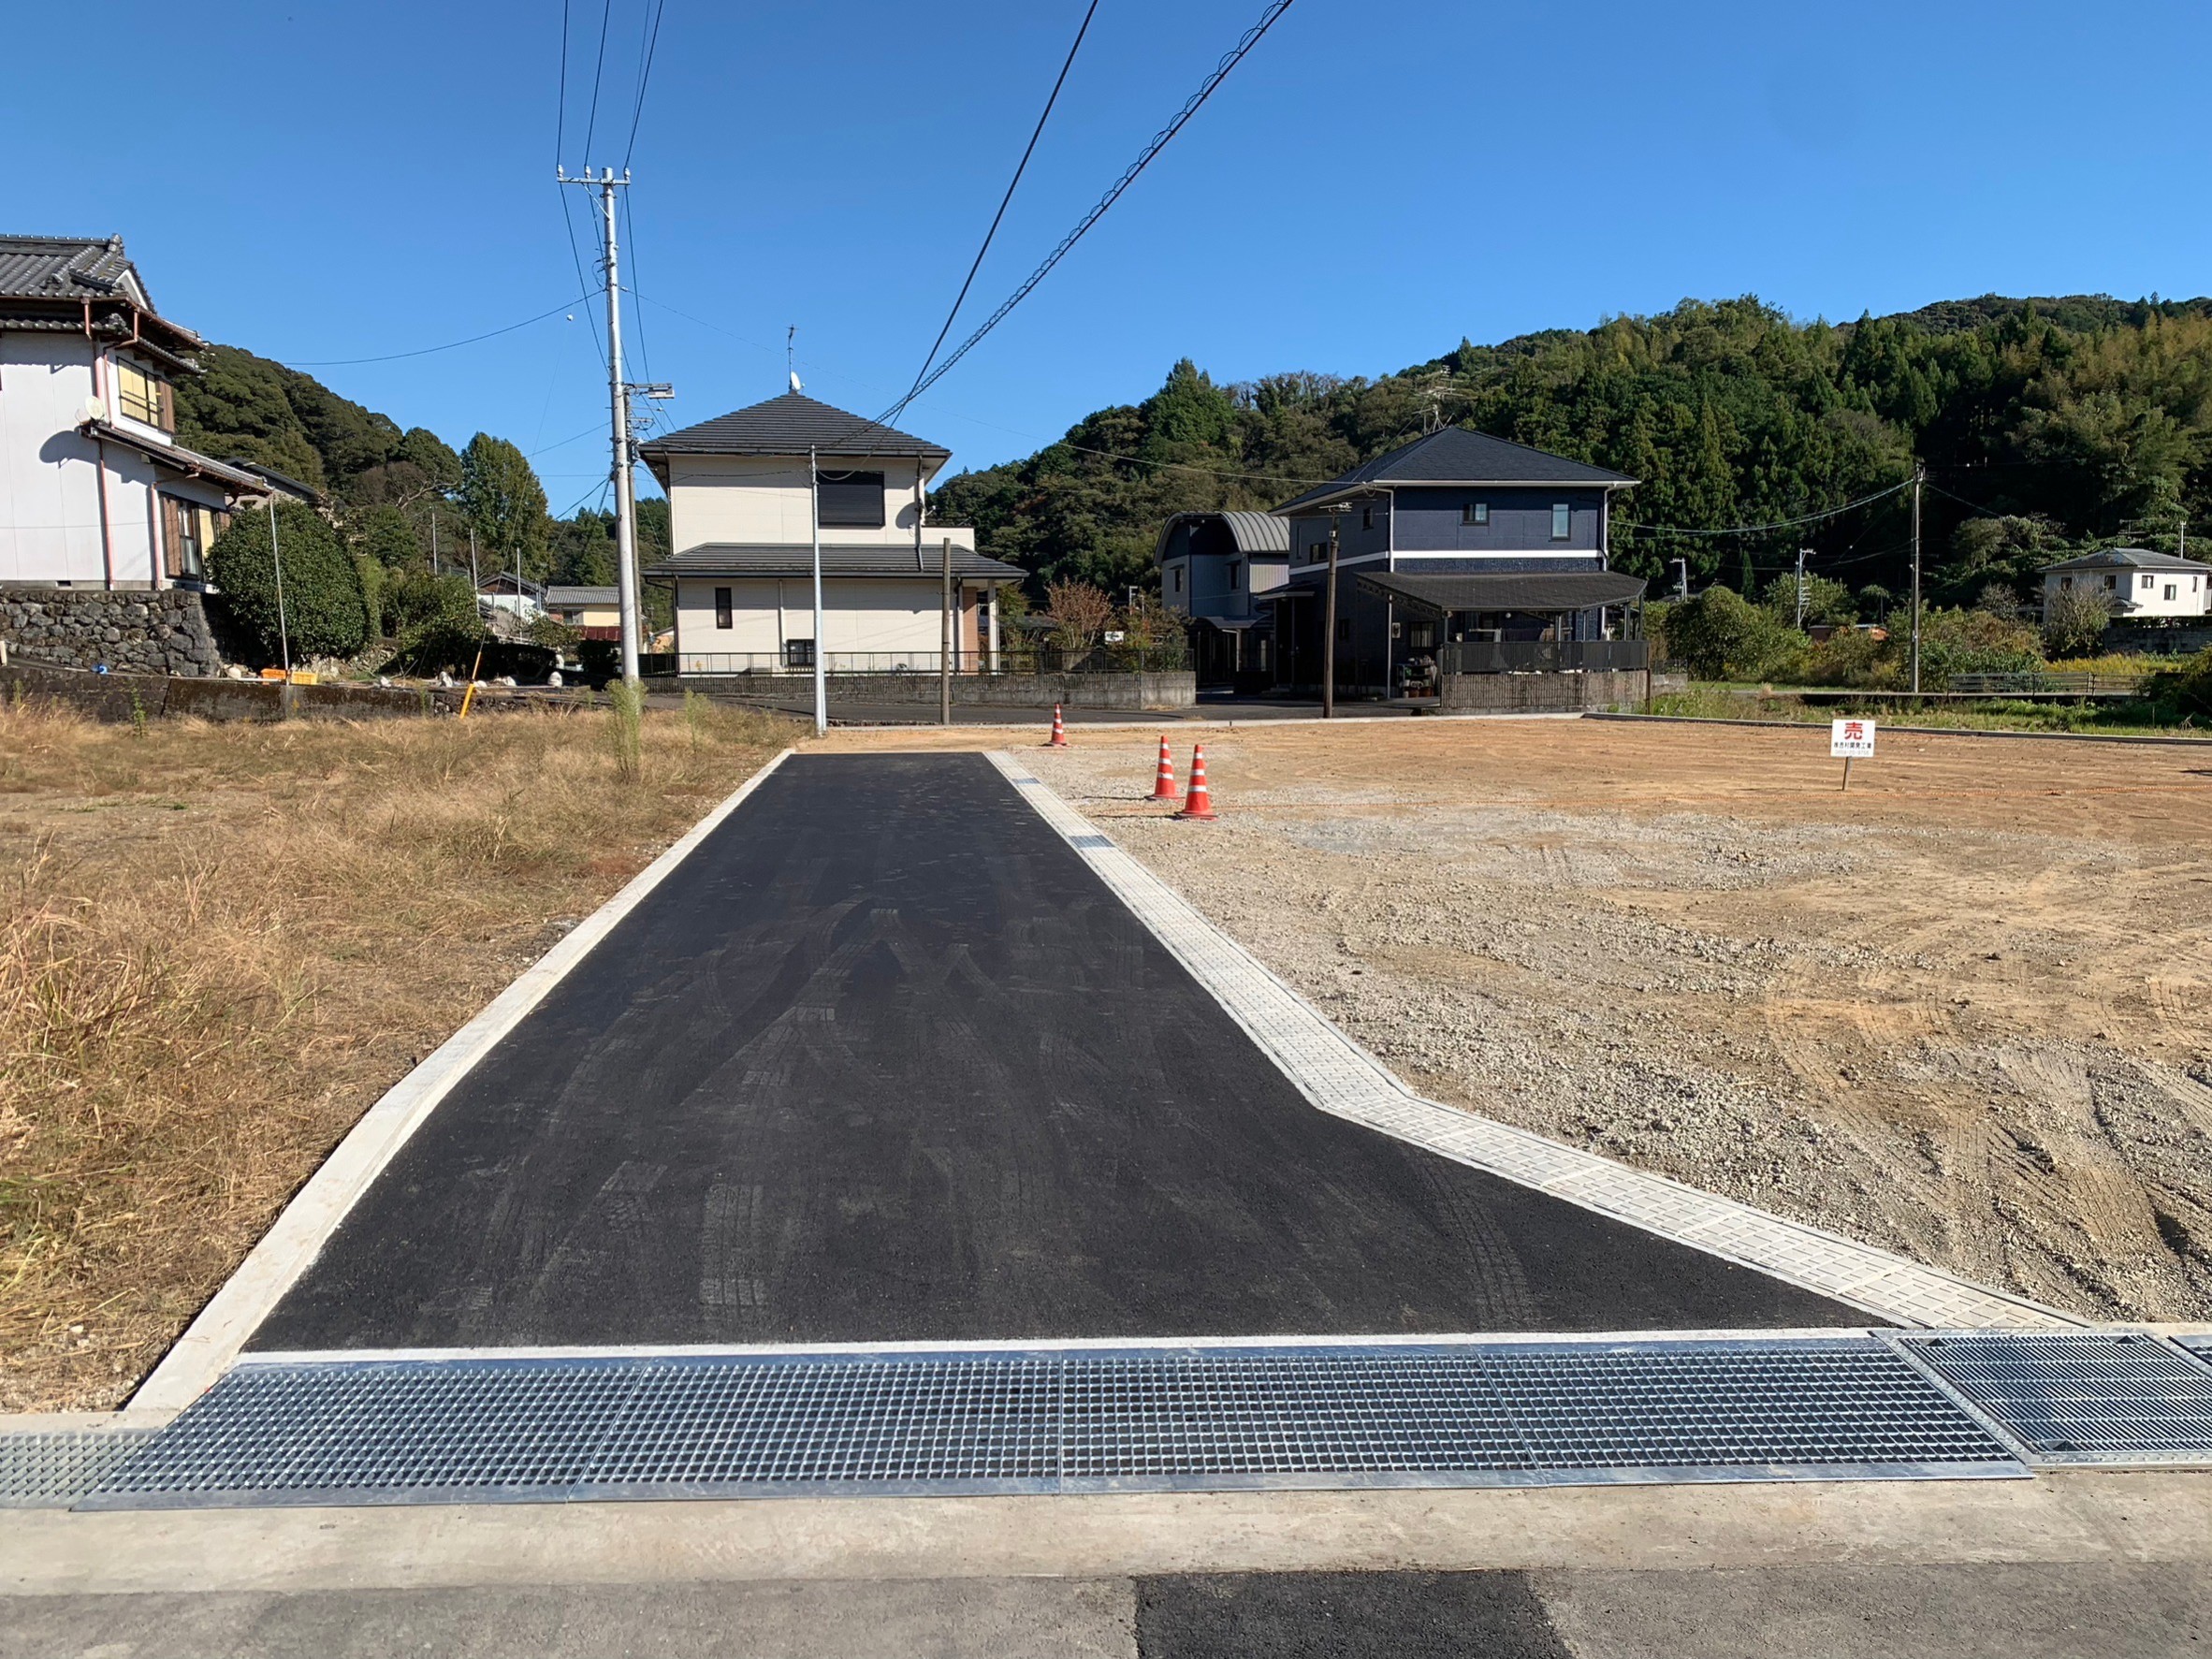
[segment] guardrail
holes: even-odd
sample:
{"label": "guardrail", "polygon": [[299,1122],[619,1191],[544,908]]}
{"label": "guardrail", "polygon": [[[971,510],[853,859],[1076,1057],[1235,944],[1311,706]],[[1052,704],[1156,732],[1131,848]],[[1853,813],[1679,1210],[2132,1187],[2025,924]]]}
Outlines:
{"label": "guardrail", "polygon": [[1623,671],[1642,671],[1650,665],[1650,642],[1643,640],[1618,641],[1466,641],[1448,643],[1436,648],[1438,671],[1448,674],[1480,674]]}
{"label": "guardrail", "polygon": [[2072,694],[2088,696],[2132,694],[2138,688],[2140,676],[2086,672],[2034,671],[2012,673],[1972,673],[1951,675],[1948,688],[1955,693],[1972,695]]}

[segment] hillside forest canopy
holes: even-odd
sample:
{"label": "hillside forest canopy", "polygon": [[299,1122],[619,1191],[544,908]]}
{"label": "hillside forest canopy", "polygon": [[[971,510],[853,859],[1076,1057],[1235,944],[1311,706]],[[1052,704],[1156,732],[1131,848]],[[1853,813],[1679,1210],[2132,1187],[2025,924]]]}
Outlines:
{"label": "hillside forest canopy", "polygon": [[[1809,548],[1811,620],[1881,619],[1910,586],[1910,492],[1897,489],[1921,465],[1928,602],[2005,614],[2035,601],[2037,567],[2070,553],[2124,543],[2177,552],[2212,505],[2212,299],[1966,299],[1844,324],[1797,321],[1752,296],[1475,345],[1373,379],[1292,371],[1225,386],[1185,358],[1143,402],[1098,410],[1030,457],[945,479],[931,506],[938,520],[975,525],[982,550],[1029,571],[1028,597],[1041,606],[1055,582],[1156,589],[1152,552],[1160,524],[1178,510],[1269,507],[1440,425],[1455,423],[1625,473],[1640,481],[1615,502],[1614,564],[1671,589],[1681,560],[1691,583],[1766,601]],[[461,561],[473,529],[481,568],[518,568],[532,579],[604,586],[614,575],[613,515],[590,506],[554,519],[528,458],[513,443],[480,433],[460,449],[342,398],[310,375],[234,347],[215,346],[179,391],[180,438],[197,448],[269,464],[327,492],[351,550],[392,574],[416,570]],[[663,558],[671,543],[665,502],[640,501],[641,561]]]}
{"label": "hillside forest canopy", "polygon": [[[1032,588],[1075,576],[1109,589],[1148,580],[1157,528],[1174,511],[1269,507],[1442,424],[1457,424],[1619,471],[1641,481],[1615,502],[1614,565],[1670,587],[1681,559],[1694,587],[1722,581],[1742,595],[1763,595],[1806,547],[1817,571],[1870,620],[1910,585],[1910,492],[1848,506],[1906,481],[1922,463],[1926,593],[1931,604],[1972,605],[1993,587],[2030,601],[2038,566],[2074,551],[2123,542],[2173,552],[2212,504],[2212,300],[1982,298],[1843,324],[1799,322],[1749,296],[1474,345],[1373,380],[1296,372],[1221,386],[1186,358],[1144,402],[1097,411],[1034,456],[945,480],[932,509],[943,520],[975,524],[982,550],[1032,571]],[[1695,533],[1764,524],[1782,527],[1751,534]]]}

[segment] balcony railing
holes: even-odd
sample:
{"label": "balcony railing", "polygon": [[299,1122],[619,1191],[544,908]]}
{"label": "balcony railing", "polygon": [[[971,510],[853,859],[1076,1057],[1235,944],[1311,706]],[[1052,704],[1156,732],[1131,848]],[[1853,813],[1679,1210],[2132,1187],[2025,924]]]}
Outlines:
{"label": "balcony railing", "polygon": [[1481,674],[1623,671],[1640,672],[1649,666],[1649,642],[1641,639],[1619,641],[1463,641],[1440,646],[1435,652],[1439,671],[1448,674]]}

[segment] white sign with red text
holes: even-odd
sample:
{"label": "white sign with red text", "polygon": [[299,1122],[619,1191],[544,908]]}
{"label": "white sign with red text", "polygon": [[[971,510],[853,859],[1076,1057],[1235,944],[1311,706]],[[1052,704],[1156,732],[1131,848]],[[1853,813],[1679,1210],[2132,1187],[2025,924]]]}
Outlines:
{"label": "white sign with red text", "polygon": [[1876,722],[1872,718],[1834,719],[1831,723],[1831,758],[1871,758],[1875,751]]}

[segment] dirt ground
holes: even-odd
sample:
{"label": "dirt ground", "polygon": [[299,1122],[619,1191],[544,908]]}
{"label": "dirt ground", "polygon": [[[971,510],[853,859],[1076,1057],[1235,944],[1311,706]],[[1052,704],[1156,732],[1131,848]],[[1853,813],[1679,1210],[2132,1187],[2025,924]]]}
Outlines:
{"label": "dirt ground", "polygon": [[[1218,823],[1180,824],[1148,803],[1157,734],[1085,731],[1067,752],[1042,750],[1026,731],[997,738],[1424,1093],[2088,1315],[2161,1320],[2212,1318],[2212,756],[2203,749],[1890,734],[1843,794],[1822,732],[1550,720],[1376,722],[1224,731],[1206,743]],[[842,746],[989,745],[982,735],[849,734]]]}

